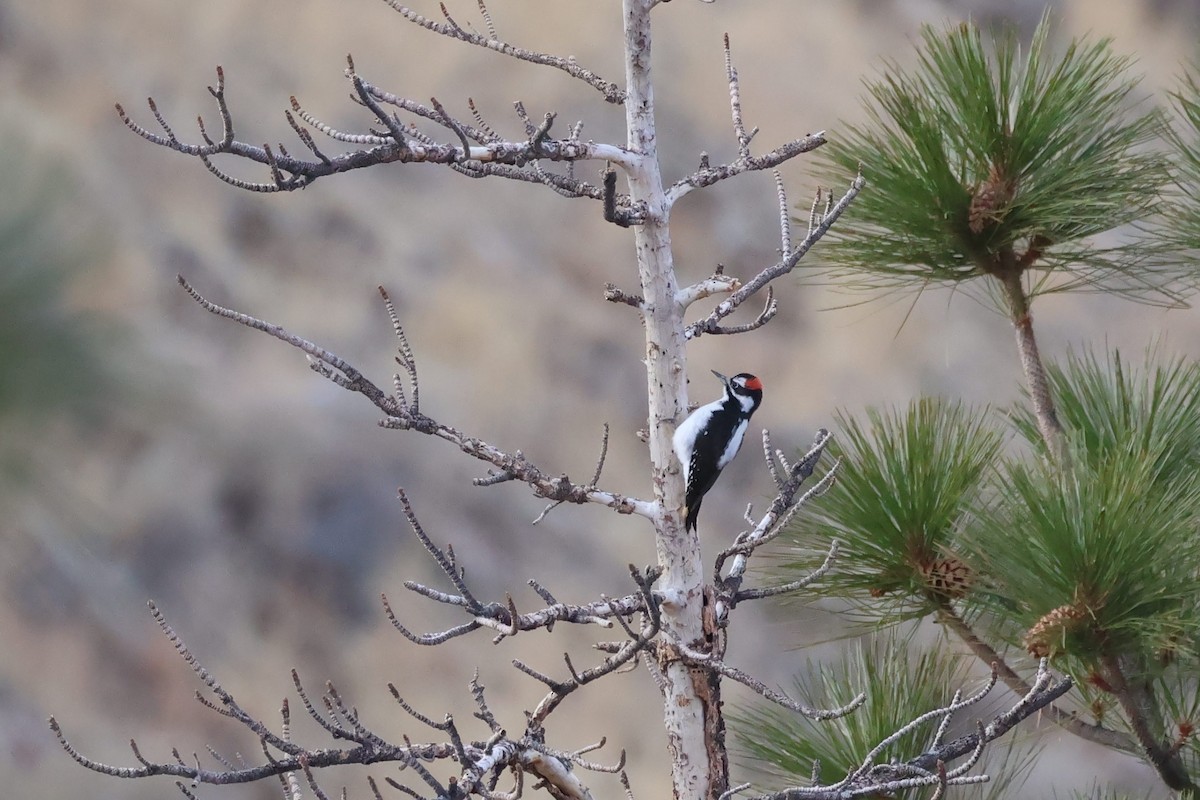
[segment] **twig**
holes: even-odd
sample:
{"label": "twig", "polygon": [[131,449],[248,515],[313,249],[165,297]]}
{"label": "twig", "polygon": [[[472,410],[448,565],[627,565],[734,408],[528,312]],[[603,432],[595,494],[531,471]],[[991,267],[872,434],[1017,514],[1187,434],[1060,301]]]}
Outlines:
{"label": "twig", "polygon": [[483,117],[475,102],[472,98],[467,98],[468,107],[471,112],[476,124],[476,128],[483,133],[487,142],[497,142],[502,140],[502,137],[493,130]]}
{"label": "twig", "polygon": [[792,249],[791,218],[786,190],[781,172],[776,168],[772,172],[776,187],[779,210],[781,241],[780,255],[785,256],[790,253]]}
{"label": "twig", "polygon": [[396,0],[383,0],[410,22],[440,35],[492,50],[517,59],[558,69],[582,81],[603,94],[606,102],[620,105],[625,99],[625,93],[615,84],[604,80],[591,71],[579,66],[572,58],[562,58],[519,48],[495,38],[489,15],[484,17],[488,25],[490,38],[465,31],[457,27],[435,22],[416,13]]}
{"label": "twig", "polygon": [[740,83],[736,69],[732,66],[732,60],[729,35],[727,32],[724,36],[724,49],[725,65],[729,88],[732,121],[740,155],[742,159],[750,159],[749,145],[758,130],[757,128],[748,133],[743,120],[740,96]]}
{"label": "twig", "polygon": [[477,600],[472,596],[460,572],[451,562],[446,553],[434,544],[430,538],[426,535],[404,490],[400,488],[397,492],[405,517],[408,521],[412,530],[425,549],[433,558],[441,570],[446,575],[467,604],[473,611],[481,607]]}
{"label": "twig", "polygon": [[615,171],[609,167],[603,173],[603,195],[604,219],[621,227],[629,227],[637,221],[638,216],[633,214],[627,209],[620,208],[618,204],[618,195],[616,189],[617,176]]}
{"label": "twig", "polygon": [[[355,740],[353,733],[319,712],[311,702],[300,680],[297,669],[292,669],[291,674],[294,686],[301,700],[303,707],[310,717],[335,738],[340,739]],[[282,713],[286,721],[288,714],[288,706],[285,699]]]}
{"label": "twig", "polygon": [[[616,653],[608,657],[599,665],[577,674],[571,668],[572,676],[568,682],[557,682],[530,669],[518,661],[514,661],[514,666],[546,683],[552,689],[529,715],[530,724],[541,725],[566,696],[579,688],[619,669],[631,661],[652,642],[660,630],[661,622],[658,606],[651,587],[661,573],[661,568],[651,568],[642,573],[631,565],[629,569],[632,578],[638,586],[641,600],[639,610],[644,615],[646,623],[644,630],[624,643]],[[623,623],[622,614],[616,617]]]}
{"label": "twig", "polygon": [[604,298],[606,301],[625,304],[639,310],[643,310],[644,298],[640,295],[627,293],[611,283],[605,283]]}
{"label": "twig", "polygon": [[749,688],[766,699],[810,719],[819,720],[836,719],[851,713],[861,706],[866,698],[865,692],[858,694],[849,704],[833,709],[813,709],[768,687],[760,681],[708,654],[701,653],[679,644],[679,650],[688,663],[714,671]]}
{"label": "twig", "polygon": [[[301,120],[314,129],[333,140],[348,144],[369,145],[386,145],[390,142],[395,143],[387,137],[370,134],[357,134],[341,131],[323,122],[302,107],[294,95],[289,98],[292,110]],[[331,163],[329,159],[321,155],[323,162]],[[291,112],[285,111],[285,116],[291,118]],[[298,136],[303,129],[297,127]],[[304,135],[311,137],[305,130]],[[360,79],[359,83],[366,86]]]}
{"label": "twig", "polygon": [[805,588],[826,575],[832,567],[839,555],[840,543],[836,539],[831,542],[830,547],[821,566],[803,578],[775,586],[752,589],[740,589],[734,596],[735,602],[740,602],[744,600],[757,600],[789,594]]}
{"label": "twig", "polygon": [[425,646],[435,646],[449,640],[469,633],[481,627],[481,623],[475,620],[451,628],[443,631],[422,635],[415,634],[406,628],[397,618],[385,594],[381,594],[381,598],[387,619],[405,638],[414,643]]}
{"label": "twig", "polygon": [[367,90],[363,80],[356,73],[352,57],[347,54],[348,72],[354,87],[359,98],[387,128],[394,143],[406,151],[408,147],[407,139],[399,122],[394,116],[384,110]]}
{"label": "twig", "polygon": [[667,206],[672,206],[692,191],[710,186],[744,173],[772,169],[799,155],[813,151],[826,143],[825,132],[821,131],[791,141],[759,156],[741,157],[729,163],[715,166],[710,164],[675,182],[667,191]]}
{"label": "twig", "polygon": [[442,124],[449,128],[458,136],[462,149],[462,155],[459,161],[460,163],[466,161],[471,158],[472,147],[465,130],[461,124],[453,117],[448,113],[436,97],[432,97],[431,103],[441,119]]}
{"label": "twig", "polygon": [[[595,471],[591,480],[585,488],[595,490],[604,466],[607,455],[609,440],[609,426],[607,422],[604,424],[601,448]],[[530,523],[535,525],[542,521],[549,512],[564,502],[562,499],[546,506],[538,516]]]}
{"label": "twig", "polygon": [[752,783],[744,783],[733,786],[719,796],[718,800],[732,800],[733,797],[751,787]]}
{"label": "twig", "polygon": [[481,16],[484,21],[490,37],[493,40],[498,40],[497,30],[495,26],[492,18],[486,6],[484,0],[478,0],[478,6]]}
{"label": "twig", "polygon": [[685,338],[692,339],[707,333],[720,332],[720,321],[731,314],[744,302],[777,278],[791,272],[817,241],[825,234],[857,196],[865,184],[865,179],[860,175],[852,183],[848,190],[806,237],[798,247],[775,264],[763,270],[715,308],[707,317],[691,324],[685,329]]}

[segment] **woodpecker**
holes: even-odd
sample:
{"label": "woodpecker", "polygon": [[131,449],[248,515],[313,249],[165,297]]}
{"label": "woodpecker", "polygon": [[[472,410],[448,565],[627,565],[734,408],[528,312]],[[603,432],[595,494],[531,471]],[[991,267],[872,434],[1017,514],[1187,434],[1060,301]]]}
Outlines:
{"label": "woodpecker", "polygon": [[741,445],[751,417],[762,401],[763,385],[759,378],[746,372],[727,378],[713,369],[713,374],[725,385],[723,397],[697,409],[678,426],[673,438],[674,451],[682,466],[686,489],[685,527],[689,530],[696,530],[698,515],[704,495],[712,488],[721,472],[735,457]]}

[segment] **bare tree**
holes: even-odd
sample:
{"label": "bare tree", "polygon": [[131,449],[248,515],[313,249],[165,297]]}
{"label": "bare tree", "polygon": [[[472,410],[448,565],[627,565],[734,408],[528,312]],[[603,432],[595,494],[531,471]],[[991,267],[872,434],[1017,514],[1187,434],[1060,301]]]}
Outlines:
{"label": "bare tree", "polygon": [[[805,135],[756,156],[750,148],[758,129],[745,126],[728,39],[724,49],[737,158],[715,165],[702,153],[696,171],[668,184],[660,173],[651,64],[651,17],[660,0],[623,0],[625,88],[566,58],[528,51],[501,38],[486,6],[479,0],[479,30],[456,21],[443,5],[440,20],[430,19],[393,0],[385,0],[404,20],[435,34],[567,73],[626,111],[627,141],[609,145],[584,139],[581,121],[557,139],[554,113],[534,120],[519,103],[515,109],[524,137],[506,140],[470,101],[471,120],[454,118],[435,97],[427,105],[389,93],[361,76],[350,59],[345,73],[370,121],[359,133],[334,130],[293,99],[285,117],[307,154],[294,156],[285,145],[254,144],[238,139],[220,68],[213,94],[221,124],[218,136],[200,119],[200,142],[182,141],[150,100],[161,134],[140,126],[118,105],[118,113],[131,130],[154,144],[197,158],[218,178],[242,190],[279,193],[306,187],[320,177],[391,162],[440,164],[473,178],[496,177],[543,185],[563,196],[600,201],[605,219],[633,231],[639,289],[606,288],[606,300],[632,307],[645,328],[648,413],[645,437],[652,465],[649,500],[623,496],[599,487],[607,446],[607,432],[594,473],[584,484],[534,464],[519,451],[505,451],[430,416],[421,405],[416,360],[387,292],[382,293],[398,339],[400,373],[386,390],[337,355],[278,326],[208,301],[181,277],[179,282],[205,310],[280,339],[305,353],[313,370],[344,388],[364,396],[383,414],[382,427],[433,435],[490,466],[476,486],[523,482],[551,508],[563,503],[598,503],[649,520],[656,540],[656,565],[630,571],[632,585],[625,593],[580,604],[564,603],[537,581],[538,609],[521,611],[513,597],[486,603],[475,596],[451,547],[441,548],[425,533],[406,495],[401,495],[410,526],[446,578],[447,590],[408,582],[409,591],[461,610],[466,620],[453,628],[421,634],[408,630],[385,597],[385,611],[397,629],[414,644],[433,645],[486,628],[498,639],[562,623],[594,625],[620,633],[616,641],[598,643],[603,659],[581,670],[568,655],[560,678],[515,661],[515,667],[546,686],[546,694],[519,725],[502,724],[490,710],[482,685],[471,682],[481,737],[470,741],[454,719],[427,717],[391,687],[399,706],[434,737],[432,741],[387,742],[374,732],[331,686],[315,704],[297,677],[294,684],[302,706],[344,748],[311,748],[292,741],[287,702],[275,727],[247,713],[187,649],[156,608],[154,613],[163,631],[208,690],[197,697],[207,706],[249,728],[263,745],[258,764],[236,763],[211,750],[212,769],[196,758],[154,763],[132,745],[139,767],[112,767],[83,757],[50,721],[64,748],[82,766],[117,777],[175,776],[185,797],[200,783],[237,783],[277,777],[287,797],[326,796],[315,776],[325,766],[390,762],[407,771],[406,782],[388,777],[389,786],[411,797],[516,799],[530,782],[557,798],[592,798],[579,770],[622,773],[624,756],[607,766],[583,757],[592,749],[559,748],[546,741],[544,723],[569,694],[617,671],[643,664],[660,691],[674,796],[682,800],[720,800],[745,787],[730,788],[721,693],[723,680],[733,680],[800,714],[821,718],[851,713],[858,702],[832,710],[811,709],[769,688],[725,660],[728,627],[739,603],[800,590],[823,574],[838,553],[833,542],[825,566],[806,579],[778,586],[746,587],[747,563],[801,505],[822,493],[835,478],[836,463],[807,488],[830,436],[822,430],[808,451],[792,464],[763,432],[763,450],[777,493],[766,508],[707,567],[697,539],[682,523],[684,489],[670,440],[688,410],[686,344],[701,335],[749,333],[770,322],[779,308],[770,284],[793,269],[865,187],[861,175],[839,195],[818,195],[802,239],[794,240],[782,178],[775,172],[780,223],[780,257],[744,283],[720,270],[696,284],[679,286],[674,268],[669,224],[673,205],[691,192],[751,171],[769,170],[824,143],[823,133]],[[916,718],[895,736],[929,723],[935,729],[929,748],[906,761],[884,760],[892,736],[864,756],[860,767],[835,782],[798,787],[771,797],[857,797],[928,785],[940,797],[947,787],[987,779],[970,772],[985,745],[1069,689],[1070,682],[1051,678],[1044,665],[1037,680],[1014,707],[962,739],[944,742],[950,717],[980,700],[996,682]],[[269,179],[254,183],[234,177],[217,164],[225,156],[265,165]],[[763,308],[749,323],[725,323],[746,302],[763,296]],[[603,163],[600,181],[590,182],[575,173],[579,162]],[[684,321],[690,306],[723,295],[695,322]],[[309,129],[331,139],[342,152],[326,155]],[[439,777],[426,763],[452,763],[451,777]]]}

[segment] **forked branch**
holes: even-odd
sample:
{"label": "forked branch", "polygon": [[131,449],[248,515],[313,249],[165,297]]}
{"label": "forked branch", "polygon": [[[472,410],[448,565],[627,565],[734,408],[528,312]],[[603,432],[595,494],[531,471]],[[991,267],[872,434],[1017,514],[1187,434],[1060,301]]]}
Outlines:
{"label": "forked branch", "polygon": [[[464,569],[459,563],[452,546],[440,547],[425,532],[404,491],[400,489],[399,496],[407,519],[413,532],[453,587],[454,593],[441,591],[413,581],[404,581],[406,589],[429,600],[459,609],[469,617],[468,621],[440,631],[423,634],[415,634],[401,623],[386,595],[382,596],[385,613],[392,624],[401,634],[414,643],[428,646],[437,645],[483,628],[495,631],[494,644],[525,631],[541,629],[552,630],[557,623],[592,624],[611,629],[615,623],[625,629],[631,640],[640,638],[627,628],[626,619],[639,614],[657,621],[657,608],[648,588],[660,573],[655,568],[643,574],[631,569],[638,592],[619,598],[603,597],[599,600],[581,604],[561,603],[542,584],[531,580],[529,584],[547,605],[527,613],[520,613],[511,594],[502,602],[481,602],[468,587]],[[657,631],[656,621],[652,628]]]}
{"label": "forked branch", "polygon": [[345,389],[362,395],[386,415],[380,424],[388,429],[412,430],[450,442],[466,453],[497,468],[502,474],[529,485],[536,496],[555,502],[594,503],[608,506],[624,514],[636,514],[654,519],[658,507],[653,503],[573,483],[566,474],[552,478],[518,452],[509,453],[436,421],[422,412],[417,403],[419,388],[417,382],[415,360],[390,299],[381,288],[382,295],[399,342],[399,361],[409,375],[411,395],[405,395],[397,378],[395,394],[386,393],[346,361],[331,352],[276,325],[210,302],[196,291],[183,277],[179,275],[178,282],[200,306],[211,313],[272,336],[304,352],[313,370]]}
{"label": "forked branch", "polygon": [[[891,796],[898,792],[924,787],[934,788],[936,796],[941,796],[947,786],[967,785],[987,781],[987,775],[969,774],[988,744],[1004,735],[1020,722],[1044,709],[1072,688],[1071,678],[1054,679],[1048,669],[1046,660],[1041,661],[1035,681],[1017,703],[985,724],[977,723],[976,732],[948,742],[943,741],[950,717],[979,702],[991,692],[997,683],[995,673],[981,690],[965,699],[957,692],[950,704],[918,716],[879,742],[854,770],[835,784],[821,784],[816,779],[813,786],[789,788],[777,793],[757,796],[751,800],[844,800],[849,798]],[[929,749],[906,761],[882,760],[902,737],[934,722],[937,726]],[[952,769],[948,766],[965,757],[965,761]]]}
{"label": "forked branch", "polygon": [[704,334],[718,334],[736,332],[740,330],[723,328],[720,323],[745,302],[778,278],[791,272],[808,252],[827,232],[854,200],[865,185],[865,179],[860,175],[853,182],[842,197],[834,204],[823,210],[815,225],[811,227],[806,236],[794,250],[784,254],[780,261],[762,270],[714,308],[708,316],[689,325],[685,330],[685,337],[689,339],[696,338]]}
{"label": "forked branch", "polygon": [[710,164],[707,155],[702,156],[700,168],[695,172],[679,180],[666,191],[667,205],[672,205],[691,192],[747,172],[773,169],[796,156],[812,151],[826,143],[823,131],[796,139],[759,156],[752,156],[749,144],[758,132],[758,127],[747,131],[744,121],[741,103],[740,80],[732,62],[729,35],[724,36],[724,56],[729,89],[731,117],[739,156],[732,162],[715,166]]}
{"label": "forked branch", "polygon": [[[366,726],[355,709],[346,703],[331,682],[317,704],[313,702],[294,669],[293,682],[305,712],[331,737],[351,744],[343,748],[302,746],[293,740],[290,702],[282,701],[278,730],[245,711],[192,654],[153,603],[150,607],[165,636],[207,689],[208,694],[196,693],[203,706],[244,725],[259,741],[264,761],[248,766],[239,756],[229,760],[210,747],[206,749],[215,766],[208,767],[197,753],[189,760],[173,749],[171,760],[158,762],[146,758],[134,740],[129,743],[138,766],[117,767],[88,758],[72,745],[53,716],[48,723],[66,753],[81,766],[110,776],[133,779],[165,775],[182,779],[177,785],[186,797],[196,796],[185,784],[237,784],[278,776],[293,798],[303,782],[317,798],[328,797],[317,781],[316,773],[326,767],[394,763],[417,777],[416,784],[403,784],[389,777],[387,783],[411,797],[459,800],[473,795],[486,800],[516,800],[522,795],[524,772],[532,776],[539,787],[548,785],[555,800],[591,800],[591,793],[571,768],[618,773],[624,766],[623,752],[616,766],[597,764],[579,757],[603,745],[603,741],[577,750],[561,750],[547,746],[542,723],[557,702],[543,702],[538,711],[528,715],[523,735],[510,738],[490,710],[478,678],[471,680],[471,693],[479,710],[475,716],[487,725],[489,736],[482,740],[467,740],[448,713],[439,721],[421,713],[403,699],[394,686],[388,685],[394,699],[416,724],[436,732],[441,740],[414,744],[406,734],[402,745],[389,742]],[[612,671],[624,661],[612,655],[600,666],[578,676],[567,693]],[[436,777],[424,764],[432,762],[453,763],[458,777],[445,781]],[[498,793],[495,782],[504,770],[515,773],[514,789]],[[646,596],[653,574],[639,576],[640,593]],[[634,656],[646,644],[633,642]],[[376,796],[379,792],[373,779],[368,779]]]}
{"label": "forked branch", "polygon": [[[825,565],[812,575],[784,586],[755,590],[741,589],[750,556],[759,548],[776,538],[794,514],[809,500],[822,494],[834,483],[839,464],[835,463],[812,487],[801,495],[800,490],[805,481],[812,476],[832,436],[827,430],[820,429],[808,453],[793,465],[783,460],[782,465],[775,463],[783,458],[772,450],[768,430],[763,432],[764,449],[769,469],[777,485],[778,493],[754,528],[738,535],[731,546],[720,553],[715,561],[714,576],[718,597],[716,606],[718,626],[727,624],[729,612],[742,600],[772,596],[804,587],[825,573],[837,554],[837,542],[832,543]],[[726,562],[733,558],[727,575],[722,575]]]}
{"label": "forked branch", "polygon": [[640,572],[630,564],[629,571],[639,590],[640,605],[638,611],[644,621],[641,630],[635,631],[625,619],[632,614],[614,616],[629,638],[613,653],[596,666],[581,672],[576,671],[569,656],[563,656],[570,675],[569,680],[557,681],[531,668],[519,661],[514,661],[514,666],[548,686],[550,691],[530,715],[530,725],[541,726],[547,718],[569,694],[599,679],[616,672],[634,660],[653,643],[662,628],[657,600],[653,596],[652,585],[662,572],[659,568],[653,568]]}
{"label": "forked branch", "polygon": [[[937,612],[937,620],[953,633],[983,662],[992,664],[1002,682],[1011,690],[1019,694],[1027,694],[1031,686],[1008,664],[1006,659],[989,644],[979,637],[971,627],[948,602],[943,602]],[[1081,738],[1129,753],[1139,753],[1137,741],[1126,733],[1090,723],[1069,711],[1050,704],[1045,710],[1045,715],[1058,726]]]}
{"label": "forked branch", "polygon": [[499,39],[490,14],[483,0],[478,0],[479,10],[489,32],[486,36],[474,31],[468,31],[453,21],[443,5],[442,9],[446,22],[440,23],[422,16],[396,0],[383,0],[410,22],[437,34],[473,45],[492,50],[522,61],[551,67],[560,70],[599,91],[608,103],[621,104],[625,99],[625,92],[617,85],[602,78],[592,71],[580,66],[573,57],[563,58],[520,48]]}
{"label": "forked branch", "polygon": [[710,654],[701,653],[681,646],[680,651],[689,664],[711,670],[725,677],[740,683],[766,699],[809,719],[818,720],[829,720],[843,717],[856,711],[866,700],[866,695],[860,692],[851,702],[841,707],[830,709],[819,709],[811,708],[775,690],[744,672],[727,664]]}
{"label": "forked branch", "polygon": [[[381,128],[355,132],[334,129],[303,108],[293,95],[284,119],[313,159],[293,156],[282,142],[275,144],[242,141],[235,138],[233,118],[225,93],[225,76],[222,67],[217,67],[217,85],[208,89],[216,101],[222,129],[219,137],[210,136],[201,116],[197,120],[201,144],[182,141],[150,97],[148,107],[162,133],[157,133],[134,121],[120,104],[115,107],[123,123],[136,134],[154,144],[197,158],[212,174],[232,186],[253,192],[284,192],[304,188],[318,178],[387,163],[429,163],[445,165],[471,177],[492,176],[545,185],[566,197],[585,197],[606,202],[606,218],[623,225],[638,224],[644,217],[644,209],[633,209],[627,196],[609,197],[602,187],[574,178],[573,163],[595,159],[629,168],[633,155],[623,147],[581,140],[582,122],[573,127],[567,139],[553,139],[548,135],[554,114],[547,114],[526,139],[507,141],[482,119],[474,102],[469,103],[476,126],[453,116],[435,98],[427,105],[386,92],[362,78],[349,56],[346,75],[353,85],[352,100],[370,111]],[[425,19],[401,4],[389,2],[407,20],[436,33],[500,52],[518,59],[559,69],[601,91],[609,102],[623,103],[625,92],[574,61],[520,49],[496,38],[490,13],[481,1],[479,9],[489,31],[488,37],[463,29],[444,10],[445,24]],[[271,181],[255,182],[236,177],[218,166],[214,158],[225,154],[267,166]],[[383,107],[389,105],[454,135],[450,141],[438,141]],[[301,123],[341,144],[357,148],[331,156],[324,153]],[[540,166],[539,160],[568,163],[567,175],[548,172]]]}

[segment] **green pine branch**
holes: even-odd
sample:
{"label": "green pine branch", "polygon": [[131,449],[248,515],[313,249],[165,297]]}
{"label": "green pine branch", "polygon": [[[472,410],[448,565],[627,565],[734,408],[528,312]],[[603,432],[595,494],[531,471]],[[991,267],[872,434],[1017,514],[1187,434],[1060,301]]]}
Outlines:
{"label": "green pine branch", "polygon": [[1076,735],[1143,756],[1167,786],[1193,797],[1200,756],[1194,735],[1200,712],[1200,364],[1150,353],[1144,367],[1130,367],[1117,353],[1100,358],[1086,353],[1047,365],[1039,352],[1031,308],[1036,297],[1051,291],[1094,290],[1163,305],[1180,305],[1193,287],[1200,244],[1200,81],[1193,72],[1173,96],[1178,120],[1170,127],[1160,111],[1134,102],[1139,79],[1106,39],[1052,47],[1048,15],[1024,49],[1011,31],[990,38],[970,23],[924,33],[914,66],[890,63],[867,85],[866,122],[848,126],[823,149],[824,179],[833,185],[863,172],[871,184],[827,239],[822,253],[827,273],[841,288],[870,290],[948,286],[986,296],[1005,312],[1013,326],[1029,402],[1008,415],[1011,426],[1033,450],[1005,453],[1003,434],[986,415],[946,401],[923,399],[901,412],[870,410],[862,420],[843,415],[833,449],[845,459],[838,485],[796,519],[792,544],[815,551],[832,534],[844,543],[838,573],[825,580],[824,595],[845,597],[878,625],[934,616],[1017,691],[1023,682],[1012,652],[1048,657],[1079,680],[1082,714],[1052,708],[1051,718]]}
{"label": "green pine branch", "polygon": [[848,598],[880,625],[934,616],[984,662],[997,663],[1000,677],[1018,690],[1023,681],[1009,652],[1049,658],[1085,688],[1080,706],[1091,713],[1094,723],[1068,710],[1051,709],[1051,719],[1077,735],[1146,757],[1172,789],[1189,788],[1200,761],[1192,731],[1200,717],[1200,536],[1200,364],[1161,358],[1152,350],[1145,365],[1131,366],[1116,352],[1106,360],[1083,354],[1049,366],[1048,373],[1069,431],[1069,469],[1049,460],[1032,410],[1019,407],[1007,417],[1034,448],[1003,457],[1004,436],[986,413],[926,397],[902,412],[867,411],[861,420],[842,413],[835,448],[843,460],[839,483],[795,522],[791,544],[816,549],[822,537],[835,536],[843,543],[839,569],[825,580],[822,595]]}
{"label": "green pine branch", "polygon": [[834,231],[823,254],[841,288],[956,286],[985,277],[1024,276],[1027,298],[1050,291],[1092,288],[1150,302],[1176,303],[1181,299],[1180,273],[1148,262],[1137,242],[1095,238],[1149,217],[1158,207],[1160,190],[1168,181],[1167,161],[1151,147],[1164,130],[1159,110],[1135,110],[1131,95],[1138,83],[1129,58],[1112,53],[1110,40],[1071,43],[1060,56],[1053,51],[1048,16],[1043,19],[1025,53],[1011,30],[988,40],[975,25],[963,24],[939,32],[925,28],[916,66],[908,70],[890,62],[879,78],[867,82],[866,125],[848,124],[819,154],[824,161],[823,180],[839,185],[862,170],[872,185]]}
{"label": "green pine branch", "polygon": [[1118,236],[1121,227],[1144,223],[1159,209],[1161,192],[1170,177],[1167,160],[1151,146],[1164,132],[1163,115],[1156,109],[1134,111],[1131,96],[1138,82],[1128,58],[1113,53],[1110,40],[1072,42],[1059,56],[1052,51],[1048,13],[1024,53],[1011,29],[988,40],[975,25],[961,24],[939,33],[926,27],[913,69],[890,63],[880,78],[867,83],[867,125],[851,125],[823,151],[825,180],[842,181],[862,171],[873,187],[837,227],[825,252],[831,276],[844,288],[924,288],[931,285],[961,286],[998,301],[1013,324],[1021,362],[1040,431],[1050,453],[1062,464],[1066,457],[1065,435],[1048,385],[1033,326],[1031,302],[1039,293],[1091,288],[1151,303],[1181,304],[1190,274],[1145,245],[1145,237]]}
{"label": "green pine branch", "polygon": [[[839,412],[836,417],[838,433],[829,450],[844,462],[838,480],[818,502],[802,508],[792,532],[793,543],[819,551],[830,536],[842,542],[845,555],[838,570],[816,590],[824,595],[850,598],[869,618],[890,623],[931,615],[945,600],[963,596],[971,588],[972,574],[960,557],[958,539],[1001,452],[1005,437],[991,424],[988,412],[937,398],[921,398],[900,413],[869,409],[864,421]],[[807,561],[787,566],[807,569]]]}

